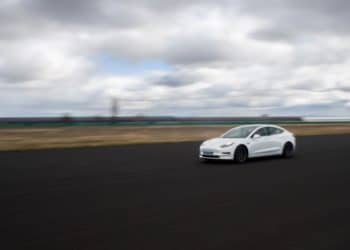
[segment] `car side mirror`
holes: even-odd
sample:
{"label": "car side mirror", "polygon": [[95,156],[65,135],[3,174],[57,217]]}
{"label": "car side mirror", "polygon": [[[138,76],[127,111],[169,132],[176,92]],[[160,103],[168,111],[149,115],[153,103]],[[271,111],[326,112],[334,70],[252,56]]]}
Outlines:
{"label": "car side mirror", "polygon": [[254,134],[252,138],[255,139],[260,138],[262,136],[259,134]]}

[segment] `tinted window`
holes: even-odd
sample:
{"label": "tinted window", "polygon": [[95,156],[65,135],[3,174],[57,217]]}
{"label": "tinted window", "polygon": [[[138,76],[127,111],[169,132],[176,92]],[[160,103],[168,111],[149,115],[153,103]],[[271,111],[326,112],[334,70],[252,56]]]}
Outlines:
{"label": "tinted window", "polygon": [[261,136],[265,136],[269,135],[269,132],[267,128],[266,127],[262,127],[264,128],[261,128],[254,133],[255,134],[259,134]]}
{"label": "tinted window", "polygon": [[270,135],[279,134],[283,132],[284,131],[278,128],[272,127],[268,127],[268,131]]}
{"label": "tinted window", "polygon": [[232,129],[225,133],[222,137],[225,138],[246,138],[251,132],[257,128],[256,126],[246,126],[242,127],[237,127]]}

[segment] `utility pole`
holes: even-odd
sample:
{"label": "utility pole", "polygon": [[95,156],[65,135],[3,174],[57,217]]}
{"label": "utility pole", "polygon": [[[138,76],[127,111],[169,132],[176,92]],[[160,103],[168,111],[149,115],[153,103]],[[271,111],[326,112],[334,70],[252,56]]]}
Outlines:
{"label": "utility pole", "polygon": [[116,118],[118,114],[118,101],[116,97],[113,97],[111,103],[111,117],[112,122],[115,121]]}

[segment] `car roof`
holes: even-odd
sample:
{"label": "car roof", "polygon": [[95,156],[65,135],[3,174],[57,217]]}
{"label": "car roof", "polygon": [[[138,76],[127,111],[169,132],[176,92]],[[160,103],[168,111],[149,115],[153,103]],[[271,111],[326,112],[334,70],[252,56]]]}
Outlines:
{"label": "car roof", "polygon": [[265,126],[272,127],[276,127],[280,128],[280,126],[273,124],[247,124],[245,125],[241,125],[238,127],[246,127],[250,126],[261,127],[267,127]]}
{"label": "car roof", "polygon": [[252,126],[257,127],[253,130],[256,131],[261,128],[266,127],[273,127],[278,128],[284,130],[285,130],[285,129],[277,125],[273,124],[248,124],[244,125],[236,126],[238,127],[248,127],[250,126],[254,127]]}

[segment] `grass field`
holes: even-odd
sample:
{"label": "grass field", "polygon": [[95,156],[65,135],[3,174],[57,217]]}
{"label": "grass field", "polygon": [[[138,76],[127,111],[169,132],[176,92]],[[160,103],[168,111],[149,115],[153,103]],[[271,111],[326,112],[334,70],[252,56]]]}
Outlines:
{"label": "grass field", "polygon": [[[209,138],[218,136],[233,126],[222,125],[224,126],[172,126],[124,127],[102,126],[104,127],[67,127],[45,128],[20,128],[22,129],[8,128],[0,129],[0,150],[20,150],[39,149],[54,148],[87,147],[132,144],[167,142],[199,141]],[[341,134],[350,134],[350,124],[335,124],[313,125],[302,124],[298,125],[295,124],[283,126],[294,133],[298,136],[322,135]]]}

